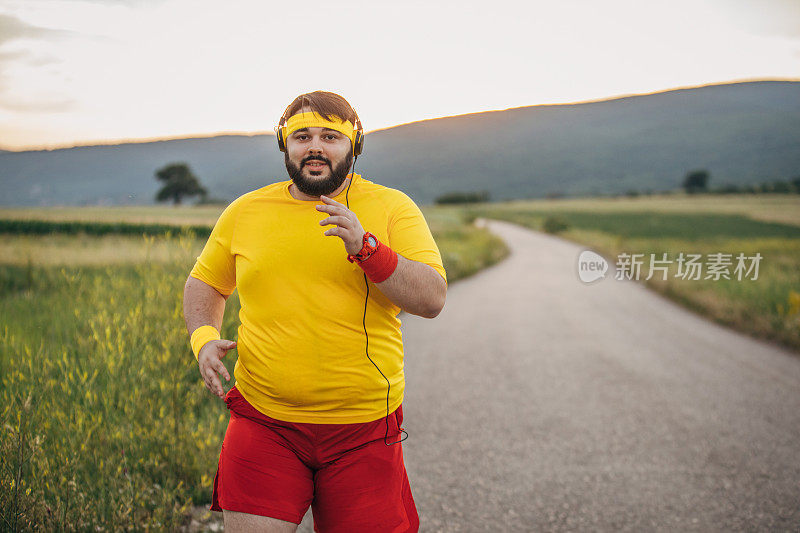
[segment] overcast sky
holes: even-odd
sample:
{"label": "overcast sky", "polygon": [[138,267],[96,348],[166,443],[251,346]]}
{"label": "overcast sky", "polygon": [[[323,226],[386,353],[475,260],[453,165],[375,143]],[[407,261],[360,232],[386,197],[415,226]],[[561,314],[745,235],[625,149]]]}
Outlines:
{"label": "overcast sky", "polygon": [[349,1],[189,0],[0,0],[0,147],[13,150],[115,141],[235,132],[270,132],[284,108],[297,94],[322,88],[343,94],[358,111],[367,131],[421,119],[528,105],[574,102],[738,80],[763,79],[800,79],[800,0],[576,0],[511,2],[504,0]]}

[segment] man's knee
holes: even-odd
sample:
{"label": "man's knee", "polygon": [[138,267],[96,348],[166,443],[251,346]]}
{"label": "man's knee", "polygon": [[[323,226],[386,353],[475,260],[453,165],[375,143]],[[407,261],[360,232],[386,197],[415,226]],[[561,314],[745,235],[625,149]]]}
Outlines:
{"label": "man's knee", "polygon": [[295,532],[298,526],[294,523],[269,517],[225,510],[223,512],[225,529],[226,533],[289,533]]}

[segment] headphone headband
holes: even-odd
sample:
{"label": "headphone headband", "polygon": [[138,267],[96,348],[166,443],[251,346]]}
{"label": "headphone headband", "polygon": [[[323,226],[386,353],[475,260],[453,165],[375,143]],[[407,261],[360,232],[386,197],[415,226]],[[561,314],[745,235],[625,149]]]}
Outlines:
{"label": "headphone headband", "polygon": [[286,115],[282,116],[276,129],[276,133],[279,150],[285,152],[286,150],[286,138],[299,129],[313,127],[322,127],[339,131],[350,139],[353,147],[353,153],[356,157],[361,154],[363,147],[363,141],[364,137],[363,130],[360,120],[356,118],[355,126],[351,121],[344,121],[335,115],[331,115],[331,119],[326,119],[322,116],[314,112],[303,112],[292,115],[287,120]]}

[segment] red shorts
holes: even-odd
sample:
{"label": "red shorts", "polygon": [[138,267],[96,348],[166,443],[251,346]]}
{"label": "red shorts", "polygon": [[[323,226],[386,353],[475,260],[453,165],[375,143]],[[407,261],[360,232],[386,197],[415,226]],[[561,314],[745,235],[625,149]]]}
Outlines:
{"label": "red shorts", "polygon": [[[311,504],[316,532],[417,532],[419,527],[419,520],[403,461],[401,444],[385,445],[386,417],[369,423],[343,424],[294,423],[275,420],[256,410],[234,386],[227,394],[226,400],[231,416],[222,447],[217,473],[215,478],[211,511],[228,510],[270,517],[299,524]],[[388,417],[389,431],[387,442],[399,441],[402,406]]]}

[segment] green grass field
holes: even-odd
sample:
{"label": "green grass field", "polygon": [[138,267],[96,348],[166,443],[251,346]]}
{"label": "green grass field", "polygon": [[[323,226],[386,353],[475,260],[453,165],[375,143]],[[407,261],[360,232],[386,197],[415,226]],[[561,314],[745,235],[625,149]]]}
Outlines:
{"label": "green grass field", "polygon": [[636,197],[559,199],[510,202],[494,205],[500,209],[514,210],[518,208],[541,210],[574,211],[594,213],[655,212],[662,213],[741,214],[756,220],[782,223],[800,226],[800,201],[797,195],[781,194],[694,195],[689,195],[682,193],[675,194],[642,196]]}
{"label": "green grass field", "polygon": [[[187,276],[205,240],[177,232],[172,236],[88,235],[0,235],[0,433],[0,530],[174,530],[187,521],[191,506],[209,502],[214,471],[227,420],[225,405],[204,390],[182,319],[182,289]],[[483,230],[468,226],[454,213],[429,212],[427,217],[441,250],[450,283],[505,257],[506,245]],[[14,211],[19,218],[212,225],[222,208],[172,209],[164,207],[123,210],[54,210]],[[236,293],[228,300],[222,336],[235,339],[239,304]],[[237,356],[231,353],[225,362],[231,372]]]}
{"label": "green grass field", "polygon": [[15,208],[0,208],[0,219],[13,220],[85,221],[90,222],[119,222],[153,224],[161,223],[178,225],[213,224],[225,206],[216,205],[202,206],[190,206],[186,205],[176,207],[154,206],[82,207]]}
{"label": "green grass field", "polygon": [[[800,351],[800,195],[671,196],[585,200],[550,200],[483,205],[465,208],[469,217],[479,216],[510,221],[539,230],[543,230],[546,220],[558,219],[568,227],[558,235],[601,253],[613,264],[621,253],[643,253],[645,261],[641,279],[651,288],[716,321],[757,337],[778,342]],[[666,281],[657,276],[645,281],[652,253],[658,260],[667,252],[667,259],[675,260],[680,252],[700,254],[704,258],[717,253],[751,256],[761,254],[758,278],[737,280],[730,269],[730,279],[712,279],[688,280],[676,277],[677,263],[672,263]]]}

